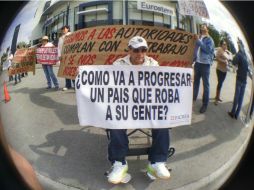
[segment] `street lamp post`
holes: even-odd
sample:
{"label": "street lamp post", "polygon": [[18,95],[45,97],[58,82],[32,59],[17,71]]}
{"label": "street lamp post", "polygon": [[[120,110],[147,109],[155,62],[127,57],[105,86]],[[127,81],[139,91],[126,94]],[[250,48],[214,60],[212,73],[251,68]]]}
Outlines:
{"label": "street lamp post", "polygon": [[69,16],[69,12],[70,2],[68,1],[67,5],[66,18],[66,25],[68,25]]}

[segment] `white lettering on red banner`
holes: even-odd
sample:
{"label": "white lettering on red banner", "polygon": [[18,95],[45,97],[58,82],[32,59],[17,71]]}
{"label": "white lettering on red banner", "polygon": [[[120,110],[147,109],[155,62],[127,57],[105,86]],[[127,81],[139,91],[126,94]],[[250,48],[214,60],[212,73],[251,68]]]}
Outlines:
{"label": "white lettering on red banner", "polygon": [[41,47],[36,49],[36,55],[37,63],[42,64],[46,64],[53,65],[57,63],[58,61],[58,57],[57,48],[55,47]]}

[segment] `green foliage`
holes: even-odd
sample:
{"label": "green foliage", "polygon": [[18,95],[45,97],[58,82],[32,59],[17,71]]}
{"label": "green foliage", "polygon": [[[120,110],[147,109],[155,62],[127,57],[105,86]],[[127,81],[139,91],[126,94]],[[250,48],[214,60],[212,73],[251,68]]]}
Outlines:
{"label": "green foliage", "polygon": [[17,47],[18,49],[23,48],[25,48],[29,46],[29,44],[23,41],[19,42],[18,41]]}
{"label": "green foliage", "polygon": [[232,39],[230,35],[225,31],[221,31],[221,39],[223,39],[227,42],[228,46],[228,50],[234,54],[236,53],[236,49],[232,41]]}
{"label": "green foliage", "polygon": [[210,24],[208,27],[209,31],[209,35],[213,38],[215,46],[216,47],[220,46],[219,45],[220,39],[220,32],[217,30],[216,30],[214,26]]}
{"label": "green foliage", "polygon": [[208,27],[209,31],[209,35],[213,38],[215,45],[215,47],[218,47],[221,40],[223,39],[227,42],[228,46],[228,50],[234,54],[236,53],[236,49],[232,40],[231,36],[226,31],[222,31],[220,32],[217,30],[216,29],[213,25],[209,25]]}
{"label": "green foliage", "polygon": [[2,66],[4,62],[5,62],[7,58],[7,53],[3,53],[3,55],[1,57],[1,64]]}

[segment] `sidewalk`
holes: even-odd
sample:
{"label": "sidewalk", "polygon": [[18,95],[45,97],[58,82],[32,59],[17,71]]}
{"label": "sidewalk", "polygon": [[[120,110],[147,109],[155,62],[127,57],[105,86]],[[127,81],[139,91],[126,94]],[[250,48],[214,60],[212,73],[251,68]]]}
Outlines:
{"label": "sidewalk", "polygon": [[[108,141],[104,130],[92,127],[80,127],[78,121],[75,94],[74,90],[64,91],[46,90],[46,80],[43,72],[38,65],[34,77],[30,72],[28,77],[22,78],[22,82],[15,86],[8,82],[8,89],[12,99],[8,104],[0,103],[0,110],[6,135],[9,142],[14,148],[28,159],[33,166],[45,190],[86,189],[121,189],[132,190],[177,189],[182,190],[196,189],[213,190],[222,185],[235,168],[242,156],[248,144],[252,132],[253,120],[247,128],[241,119],[233,120],[226,113],[231,109],[235,85],[235,73],[228,72],[222,91],[223,102],[217,106],[213,105],[214,100],[211,99],[207,112],[203,114],[198,113],[201,105],[201,92],[199,95],[198,100],[193,106],[193,112],[192,125],[174,128],[171,131],[171,144],[176,150],[175,154],[168,160],[167,164],[172,170],[172,176],[170,180],[162,180],[150,181],[144,174],[148,156],[134,157],[128,157],[129,172],[132,176],[132,180],[128,184],[110,185],[103,173],[110,168],[110,164],[107,160],[107,145]],[[250,99],[251,89],[251,82],[248,78],[248,83],[246,88],[243,108],[241,115],[243,119],[248,107],[247,103]],[[211,70],[211,98],[215,97],[215,92],[217,81],[215,69],[215,63]],[[141,133],[139,139],[130,139],[130,143],[139,143],[147,140]],[[64,79],[59,78],[60,87],[64,87]],[[54,67],[56,74],[58,67]]]}

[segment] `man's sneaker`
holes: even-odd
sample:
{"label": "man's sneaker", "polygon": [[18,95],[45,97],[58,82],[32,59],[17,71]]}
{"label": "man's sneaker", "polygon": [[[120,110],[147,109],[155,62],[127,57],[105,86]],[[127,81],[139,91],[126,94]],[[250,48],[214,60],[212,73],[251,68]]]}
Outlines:
{"label": "man's sneaker", "polygon": [[115,184],[122,183],[128,183],[131,177],[130,176],[127,172],[128,171],[128,167],[127,162],[124,166],[122,163],[123,162],[115,161],[112,167],[112,170],[108,176],[108,182]]}
{"label": "man's sneaker", "polygon": [[148,163],[150,164],[147,167],[147,174],[149,178],[150,176],[150,179],[155,180],[156,178],[165,179],[169,179],[170,177],[170,173],[166,166],[164,162],[157,162],[153,164]]}
{"label": "man's sneaker", "polygon": [[66,91],[69,89],[65,87],[61,90]]}

